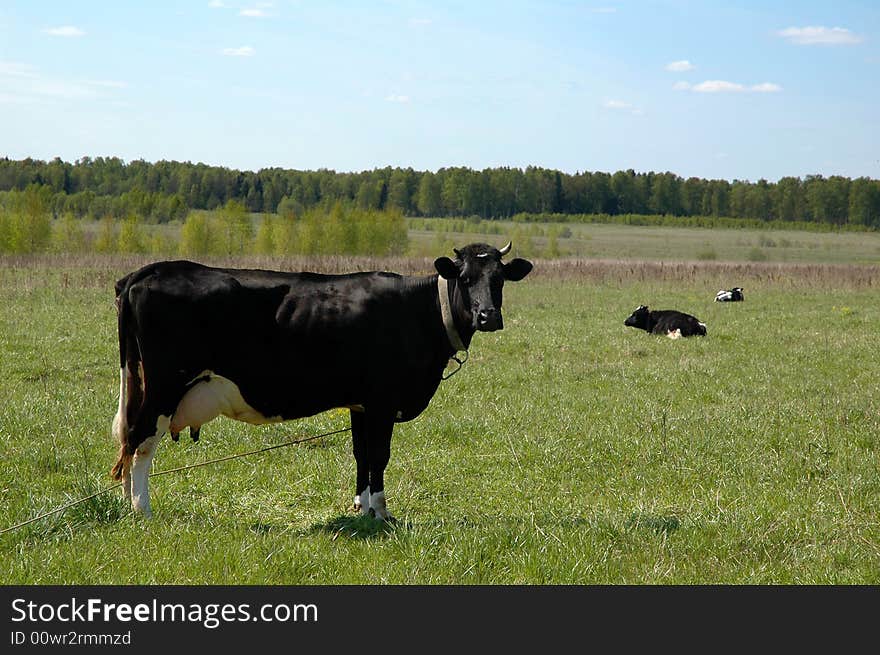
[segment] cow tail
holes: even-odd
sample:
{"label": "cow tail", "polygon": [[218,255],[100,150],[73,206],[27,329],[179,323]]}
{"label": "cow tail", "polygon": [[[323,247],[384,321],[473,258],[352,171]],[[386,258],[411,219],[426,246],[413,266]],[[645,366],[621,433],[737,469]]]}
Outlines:
{"label": "cow tail", "polygon": [[118,320],[118,333],[121,375],[119,408],[113,423],[113,433],[119,445],[118,460],[111,470],[111,477],[115,480],[121,480],[124,471],[130,467],[133,450],[130,443],[131,421],[137,414],[143,398],[143,388],[141,356],[134,329],[131,303],[129,298],[130,276],[118,282],[116,300]]}

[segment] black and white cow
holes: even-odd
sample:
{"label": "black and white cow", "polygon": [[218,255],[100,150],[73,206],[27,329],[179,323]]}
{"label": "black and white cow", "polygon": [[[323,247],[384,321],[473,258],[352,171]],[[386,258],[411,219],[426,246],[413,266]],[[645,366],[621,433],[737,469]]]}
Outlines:
{"label": "black and white cow", "polygon": [[715,302],[725,302],[742,301],[744,300],[743,289],[742,287],[734,287],[729,290],[722,290],[718,291],[715,297]]}
{"label": "black and white cow", "polygon": [[673,338],[677,338],[693,336],[705,336],[707,332],[705,324],[701,322],[694,316],[675,310],[651,310],[645,305],[640,305],[624,322],[625,326],[638,328],[654,334],[661,334]]}
{"label": "black and white cow", "polygon": [[440,257],[433,262],[438,274],[416,277],[384,272],[362,272],[340,275],[217,268],[186,261],[166,261],[150,264],[116,282],[121,375],[119,406],[112,428],[120,446],[118,461],[112,471],[135,511],[151,516],[148,481],[151,461],[161,437],[169,430],[174,438],[187,426],[192,432],[219,415],[255,424],[300,418],[338,407],[349,408],[356,470],[355,505],[362,513],[388,519],[383,476],[389,459],[393,424],[414,419],[426,408],[452,355],[468,348],[476,331],[502,330],[502,288],[505,281],[520,281],[532,270],[532,263],[518,257],[505,264],[501,258],[510,251],[510,243],[500,250],[485,244],[473,244],[454,251],[457,258]]}

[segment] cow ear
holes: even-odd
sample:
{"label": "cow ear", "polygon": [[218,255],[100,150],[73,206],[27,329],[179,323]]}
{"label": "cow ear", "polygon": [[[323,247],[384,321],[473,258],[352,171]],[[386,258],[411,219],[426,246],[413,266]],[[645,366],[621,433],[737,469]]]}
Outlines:
{"label": "cow ear", "polygon": [[533,267],[532,263],[524,259],[516,258],[503,265],[505,279],[509,281],[517,281],[521,280],[529,274]]}
{"label": "cow ear", "polygon": [[449,280],[458,278],[460,273],[458,266],[456,265],[454,261],[447,257],[440,257],[435,260],[434,263],[435,268],[443,278]]}

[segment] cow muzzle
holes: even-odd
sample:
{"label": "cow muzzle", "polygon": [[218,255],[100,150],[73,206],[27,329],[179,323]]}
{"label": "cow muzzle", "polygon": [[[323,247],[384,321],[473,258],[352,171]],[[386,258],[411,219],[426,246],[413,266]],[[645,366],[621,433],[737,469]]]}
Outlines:
{"label": "cow muzzle", "polygon": [[493,308],[479,310],[475,315],[475,326],[478,331],[495,331],[503,329],[503,321],[501,312]]}

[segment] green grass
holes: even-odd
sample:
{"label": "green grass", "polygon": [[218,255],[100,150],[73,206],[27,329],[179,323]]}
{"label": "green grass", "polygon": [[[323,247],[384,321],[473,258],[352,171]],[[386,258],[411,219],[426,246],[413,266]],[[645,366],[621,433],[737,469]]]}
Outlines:
{"label": "green grass", "polygon": [[[396,428],[385,485],[390,507],[400,520],[389,526],[351,515],[355,467],[348,434],[151,480],[154,519],[146,521],[131,515],[116,491],[0,537],[0,568],[3,584],[607,584],[713,583],[876,584],[880,581],[880,402],[878,269],[789,268],[757,263],[733,269],[712,261],[657,269],[637,263],[565,266],[538,261],[534,275],[505,289],[505,331],[477,336],[464,369],[444,383],[422,417]],[[112,281],[132,265],[127,259],[54,266],[46,259],[4,261],[0,276],[0,529],[113,485],[107,474],[117,451],[108,433],[119,393]],[[347,426],[347,413],[332,412],[310,419],[259,428],[220,418],[204,427],[201,442],[163,440],[154,464],[157,471]],[[622,326],[623,319],[640,303],[692,312],[708,325],[708,337],[674,341]],[[712,303],[716,290],[735,285],[745,286],[746,303]]]}
{"label": "green grass", "polygon": [[[758,261],[800,263],[880,263],[880,232],[812,232],[793,230],[774,230],[670,227],[596,224],[551,223],[519,224],[508,221],[483,221],[477,224],[446,219],[415,219],[413,225],[421,229],[410,229],[410,250],[414,253],[429,255],[438,251],[438,247],[478,240],[500,245],[512,236],[514,245],[527,255],[546,255],[551,232],[570,234],[556,239],[560,256],[611,259],[671,261],[706,260],[731,261]],[[443,231],[449,225],[466,226],[469,231],[463,234]],[[434,229],[424,230],[425,225],[431,225]]]}

